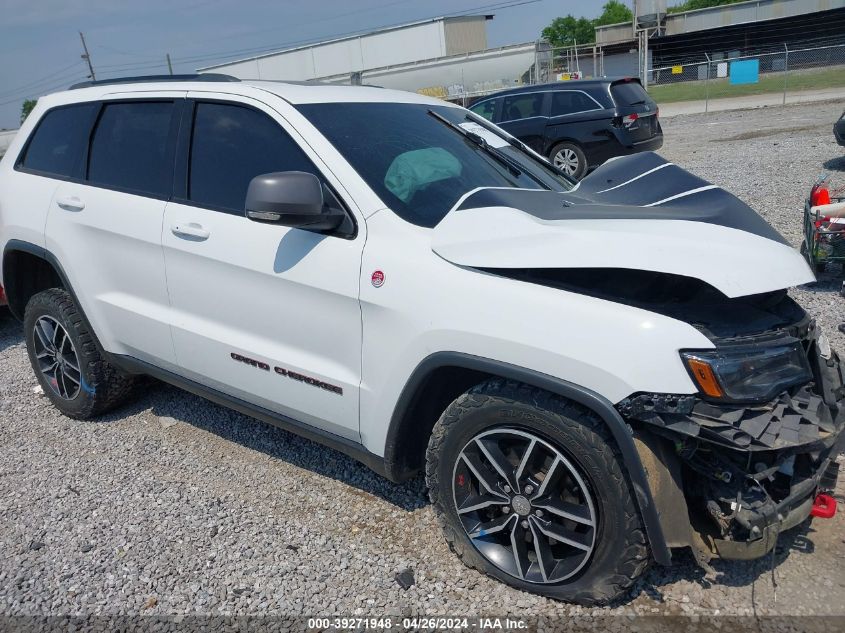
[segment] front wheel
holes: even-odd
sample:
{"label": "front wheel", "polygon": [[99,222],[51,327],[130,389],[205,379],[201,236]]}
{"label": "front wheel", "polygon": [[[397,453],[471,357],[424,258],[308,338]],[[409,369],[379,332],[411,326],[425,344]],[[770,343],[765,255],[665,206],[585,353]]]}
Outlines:
{"label": "front wheel", "polygon": [[543,391],[514,382],[494,378],[454,400],[435,425],[427,453],[426,478],[432,501],[450,546],[465,563],[516,588],[559,599],[591,605],[610,602],[621,595],[646,568],[650,559],[644,531],[622,460],[602,421],[587,409]]}
{"label": "front wheel", "polygon": [[588,166],[586,157],[582,148],[576,144],[568,142],[566,142],[555,145],[550,152],[550,160],[556,167],[575,180],[579,180],[583,177],[587,170]]}

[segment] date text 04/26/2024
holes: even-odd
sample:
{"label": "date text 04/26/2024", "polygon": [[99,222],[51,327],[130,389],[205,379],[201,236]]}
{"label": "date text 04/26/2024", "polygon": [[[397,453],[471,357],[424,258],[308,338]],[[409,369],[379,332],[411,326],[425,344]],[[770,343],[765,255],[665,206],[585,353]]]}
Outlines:
{"label": "date text 04/26/2024", "polygon": [[519,619],[505,618],[491,618],[481,617],[477,618],[457,617],[407,617],[402,619],[387,617],[380,618],[350,617],[337,617],[333,618],[309,618],[307,625],[308,631],[343,630],[469,630],[489,631],[522,630],[526,629],[528,625],[525,621]]}

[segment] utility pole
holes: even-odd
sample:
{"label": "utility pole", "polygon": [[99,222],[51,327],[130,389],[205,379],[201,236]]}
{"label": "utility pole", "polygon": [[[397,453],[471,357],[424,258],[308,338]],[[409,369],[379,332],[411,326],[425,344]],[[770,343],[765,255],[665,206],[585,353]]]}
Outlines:
{"label": "utility pole", "polygon": [[171,75],[173,75],[173,72],[171,60],[169,53],[167,53],[166,56],[167,64],[170,76]]}
{"label": "utility pole", "polygon": [[89,68],[90,73],[90,77],[92,81],[96,80],[95,74],[92,63],[91,59],[83,33],[79,32],[80,37],[84,50],[84,54],[80,56],[86,61]]}

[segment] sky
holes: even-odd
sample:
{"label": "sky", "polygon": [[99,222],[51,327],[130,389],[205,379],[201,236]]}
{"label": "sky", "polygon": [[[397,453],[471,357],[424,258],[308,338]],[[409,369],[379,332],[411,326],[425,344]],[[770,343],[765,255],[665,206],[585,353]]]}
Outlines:
{"label": "sky", "polygon": [[[603,0],[323,0],[309,2],[281,0],[0,0],[0,128],[18,128],[22,101],[62,89],[86,78],[87,72],[78,31],[85,34],[97,78],[167,72],[165,55],[170,52],[175,73],[192,73],[196,68],[254,55],[261,50],[281,49],[312,41],[459,12],[496,15],[487,25],[489,47],[533,41],[554,18],[568,14],[593,18],[600,13]],[[522,2],[519,6],[502,6]]]}

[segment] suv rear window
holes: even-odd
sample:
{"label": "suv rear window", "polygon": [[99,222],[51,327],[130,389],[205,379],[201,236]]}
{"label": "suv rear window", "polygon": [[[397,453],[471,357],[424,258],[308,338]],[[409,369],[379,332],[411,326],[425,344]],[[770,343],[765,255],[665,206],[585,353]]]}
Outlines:
{"label": "suv rear window", "polygon": [[637,105],[648,102],[650,98],[642,86],[638,81],[632,80],[630,81],[623,81],[611,84],[610,89],[611,94],[615,102],[619,106],[628,106]]}
{"label": "suv rear window", "polygon": [[82,104],[60,107],[47,112],[42,118],[30,140],[20,163],[23,168],[41,173],[63,177],[78,176],[90,129],[95,103]]}
{"label": "suv rear window", "polygon": [[169,102],[147,102],[113,103],[105,105],[93,136],[89,159],[88,180],[94,184],[163,197],[170,196],[173,164],[168,159],[171,124],[175,105]]}

